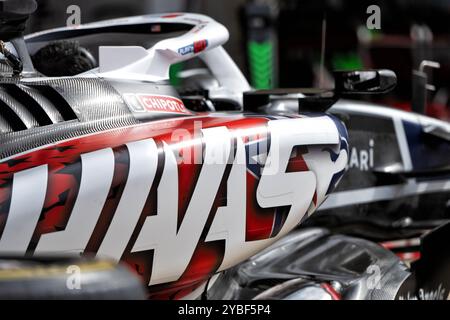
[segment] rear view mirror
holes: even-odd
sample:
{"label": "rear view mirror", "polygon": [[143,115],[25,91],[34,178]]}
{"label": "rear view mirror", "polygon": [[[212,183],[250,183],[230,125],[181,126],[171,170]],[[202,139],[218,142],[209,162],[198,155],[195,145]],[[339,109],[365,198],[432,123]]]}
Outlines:
{"label": "rear view mirror", "polygon": [[394,89],[397,83],[397,79],[395,74],[392,70],[381,70],[357,71],[334,71],[335,83],[335,91],[338,95],[353,94],[373,94],[386,93]]}
{"label": "rear view mirror", "polygon": [[328,109],[342,97],[351,94],[379,94],[386,93],[394,89],[397,83],[397,79],[394,71],[382,69],[384,70],[354,71],[338,71],[334,72],[335,80],[335,89],[313,89],[309,88],[305,89],[299,88],[283,89],[261,90],[256,90],[244,92],[243,97],[244,110],[255,112],[260,108],[269,105],[272,100],[279,99],[291,100],[294,99],[298,100],[299,111],[307,112],[324,112]]}

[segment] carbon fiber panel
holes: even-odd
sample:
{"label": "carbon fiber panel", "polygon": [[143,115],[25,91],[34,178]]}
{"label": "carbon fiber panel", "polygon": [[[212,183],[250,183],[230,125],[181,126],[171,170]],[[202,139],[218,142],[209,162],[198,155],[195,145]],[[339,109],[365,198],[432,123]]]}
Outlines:
{"label": "carbon fiber panel", "polygon": [[[131,118],[132,114],[116,90],[107,82],[103,80],[90,78],[61,78],[40,82],[36,82],[35,85],[48,85],[52,87],[63,96],[76,113],[80,121],[85,122],[99,120],[113,120],[117,118],[118,121],[122,121],[126,118]],[[126,120],[123,125],[130,124]]]}
{"label": "carbon fiber panel", "polygon": [[45,96],[41,94],[34,88],[28,86],[22,85],[18,85],[18,87],[35,100],[42,108],[51,120],[55,123],[63,122],[64,120],[60,113],[55,107],[50,100],[45,97]]}
{"label": "carbon fiber panel", "polygon": [[0,73],[3,74],[12,74],[13,71],[11,67],[7,64],[5,60],[0,60]]}
{"label": "carbon fiber panel", "polygon": [[0,99],[8,106],[4,106],[10,108],[20,119],[27,128],[31,128],[39,126],[38,122],[36,120],[33,116],[29,111],[26,106],[22,105],[21,103],[8,93],[6,89],[2,86],[0,86]]}
{"label": "carbon fiber panel", "polygon": [[[46,126],[33,128],[25,130],[0,134],[0,155],[1,159],[45,145],[88,134],[116,128],[124,127],[139,123],[129,110],[119,93],[107,82],[101,79],[81,78],[61,78],[30,81],[24,81],[16,82],[22,89],[27,90],[30,95],[34,94],[41,97],[35,100],[44,108],[48,110],[55,101],[50,102],[38,92],[39,86],[50,87],[57,91],[74,111],[79,120],[66,121]],[[11,80],[2,79],[0,83],[11,83]],[[1,98],[6,95],[0,91]],[[60,106],[53,106],[60,111]],[[53,119],[60,118],[53,114]],[[10,131],[6,126],[4,131]],[[33,121],[34,127],[38,124]],[[0,126],[3,127],[1,121]]]}
{"label": "carbon fiber panel", "polygon": [[4,117],[0,115],[0,131],[1,133],[5,133],[13,131],[12,127],[9,124],[4,118]]}

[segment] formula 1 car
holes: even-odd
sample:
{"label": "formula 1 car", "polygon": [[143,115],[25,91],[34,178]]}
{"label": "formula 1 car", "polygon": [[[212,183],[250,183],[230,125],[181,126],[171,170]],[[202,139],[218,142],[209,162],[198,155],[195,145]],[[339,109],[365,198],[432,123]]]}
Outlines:
{"label": "formula 1 car", "polygon": [[[0,98],[2,108],[0,123],[1,138],[0,251],[2,255],[50,256],[55,255],[92,255],[129,263],[148,286],[148,298],[170,298],[197,297],[210,277],[248,258],[283,237],[319,206],[334,188],[343,174],[347,161],[347,135],[344,125],[336,118],[322,112],[312,117],[296,115],[282,117],[237,113],[195,113],[187,109],[173,87],[168,84],[169,68],[173,64],[200,56],[228,89],[239,91],[251,89],[221,45],[229,38],[226,28],[204,15],[174,14],[135,17],[41,32],[22,39],[11,35],[16,19],[23,20],[24,13],[13,6],[3,14],[8,26],[2,50],[11,74],[2,76]],[[30,55],[42,53],[48,43],[75,37],[112,33],[142,34],[159,39],[148,49],[136,46],[103,46],[99,48],[98,67],[75,76],[46,77],[33,70]],[[161,35],[174,32],[182,35],[160,41]],[[58,50],[54,49],[53,60],[59,61]]]}
{"label": "formula 1 car", "polygon": [[[11,1],[5,1],[0,29],[1,49],[4,59],[0,84],[0,182],[0,255],[35,257],[62,255],[80,255],[95,256],[129,264],[148,286],[148,298],[159,299],[197,298],[213,285],[222,271],[230,269],[280,240],[309,217],[325,202],[347,205],[340,194],[336,201],[330,195],[344,175],[350,158],[347,129],[339,117],[326,112],[341,97],[351,93],[369,94],[387,92],[395,86],[395,75],[388,71],[337,72],[335,90],[300,90],[252,91],[245,78],[222,46],[228,39],[227,29],[210,18],[202,15],[182,13],[131,17],[45,31],[21,37],[23,23],[32,11],[34,1],[26,0],[27,5],[17,6]],[[193,86],[202,82],[201,87],[176,89],[168,83],[171,65],[199,57],[215,81],[194,72],[184,74]],[[405,154],[386,160],[381,172],[401,176],[408,175],[414,168],[396,165]],[[430,122],[435,125],[430,134],[445,137],[447,126]],[[295,112],[281,109],[283,101],[295,101]],[[376,163],[370,156],[358,158],[367,165]],[[416,118],[411,120],[413,128],[424,127]],[[395,143],[392,133],[385,141]]]}

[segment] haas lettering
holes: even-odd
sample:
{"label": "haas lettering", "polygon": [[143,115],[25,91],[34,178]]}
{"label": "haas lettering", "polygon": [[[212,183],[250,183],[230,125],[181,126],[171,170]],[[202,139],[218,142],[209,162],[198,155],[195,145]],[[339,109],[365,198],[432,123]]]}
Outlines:
{"label": "haas lettering", "polygon": [[[192,139],[182,143],[200,146],[202,150],[202,164],[197,176],[188,183],[193,185],[181,220],[180,215],[181,192],[186,186],[180,184],[179,144],[154,137],[124,144],[129,155],[126,182],[118,202],[106,227],[100,225],[112,184],[116,177],[116,158],[111,147],[81,154],[81,174],[77,195],[64,230],[42,233],[34,249],[34,255],[61,253],[81,254],[86,250],[93,237],[100,239],[94,254],[119,261],[126,255],[152,250],[150,286],[179,280],[188,267],[200,241],[207,242],[224,241],[224,251],[216,271],[224,270],[246,259],[285,235],[302,221],[305,215],[312,213],[326,198],[331,186],[337,183],[347,163],[347,147],[334,122],[329,116],[308,119],[285,119],[270,121],[257,130],[264,132],[267,149],[250,147],[249,137],[256,135],[247,129],[230,129],[226,126],[202,129],[200,139]],[[0,242],[0,254],[26,254],[43,210],[49,178],[49,165],[42,165],[17,172],[13,175],[9,210]],[[269,222],[269,232],[253,236],[248,234],[254,218]],[[151,193],[156,191],[154,212],[143,219],[141,214]]]}

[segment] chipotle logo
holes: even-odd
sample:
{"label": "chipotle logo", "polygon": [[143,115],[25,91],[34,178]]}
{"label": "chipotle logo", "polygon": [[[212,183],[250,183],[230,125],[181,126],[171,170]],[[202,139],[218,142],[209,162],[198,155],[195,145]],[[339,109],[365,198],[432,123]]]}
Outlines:
{"label": "chipotle logo", "polygon": [[180,99],[174,97],[159,95],[137,94],[126,94],[125,99],[134,112],[163,112],[172,113],[191,114],[191,111],[187,110],[183,103]]}

